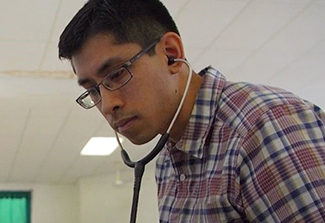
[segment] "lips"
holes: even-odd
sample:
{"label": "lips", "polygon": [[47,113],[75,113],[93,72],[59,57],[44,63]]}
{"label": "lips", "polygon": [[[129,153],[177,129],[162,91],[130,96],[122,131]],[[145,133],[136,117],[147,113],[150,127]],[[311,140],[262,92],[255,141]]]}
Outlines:
{"label": "lips", "polygon": [[126,118],[118,121],[114,123],[114,128],[118,130],[118,132],[122,133],[123,132],[130,128],[134,121],[135,121],[135,117],[130,117],[132,118]]}

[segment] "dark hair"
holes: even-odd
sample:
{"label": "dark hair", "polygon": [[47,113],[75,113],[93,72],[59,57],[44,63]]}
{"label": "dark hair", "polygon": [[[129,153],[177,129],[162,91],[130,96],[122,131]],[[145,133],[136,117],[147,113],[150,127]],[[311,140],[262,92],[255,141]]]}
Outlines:
{"label": "dark hair", "polygon": [[129,43],[136,43],[143,47],[144,47],[152,41],[170,31],[180,35],[175,23],[165,6],[158,0],[89,0],[79,11],[65,28],[60,37],[59,46],[59,59],[71,59],[71,57],[80,50],[85,42],[91,37],[97,34],[104,33],[112,34],[114,43],[118,44]]}

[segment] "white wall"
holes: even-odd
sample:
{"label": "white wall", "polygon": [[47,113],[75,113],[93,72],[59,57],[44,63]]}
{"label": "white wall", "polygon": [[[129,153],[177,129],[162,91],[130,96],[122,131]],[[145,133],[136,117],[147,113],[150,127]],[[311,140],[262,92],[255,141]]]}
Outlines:
{"label": "white wall", "polygon": [[[133,192],[133,169],[121,172],[122,185],[115,185],[115,178],[114,174],[110,175],[89,177],[82,178],[74,185],[55,185],[33,184],[10,184],[0,183],[0,190],[32,191],[32,223],[125,223],[129,222]],[[158,222],[157,192],[156,185],[154,178],[153,168],[148,168],[143,177],[140,194],[137,218],[137,222],[142,223],[153,223]]]}
{"label": "white wall", "polygon": [[0,190],[17,190],[32,191],[32,223],[79,223],[79,193],[77,185],[53,185],[31,184],[4,184],[3,182],[0,186]]}
{"label": "white wall", "polygon": [[[115,176],[103,176],[84,178],[79,181],[80,199],[81,204],[80,211],[80,223],[89,223],[93,222],[100,223],[105,223],[109,222],[116,223],[125,223],[129,222],[130,211],[133,193],[133,170],[121,173],[123,184],[121,185],[115,185]],[[156,185],[154,179],[154,175],[152,170],[148,170],[143,177],[140,194],[137,218],[137,222],[142,223],[152,223],[159,222],[158,218],[157,195]]]}

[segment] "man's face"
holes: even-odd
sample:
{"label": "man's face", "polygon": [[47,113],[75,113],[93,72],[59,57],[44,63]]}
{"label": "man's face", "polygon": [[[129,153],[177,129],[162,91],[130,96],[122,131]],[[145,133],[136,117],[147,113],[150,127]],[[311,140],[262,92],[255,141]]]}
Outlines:
{"label": "man's face", "polygon": [[[107,90],[102,84],[99,88],[102,99],[97,107],[113,129],[126,137],[132,142],[136,144],[142,144],[147,142],[154,138],[157,134],[165,132],[173,116],[178,104],[179,99],[175,97],[176,79],[170,74],[166,60],[166,56],[157,49],[156,55],[150,56],[146,54],[142,56],[129,67],[133,77],[126,85],[119,89],[114,91]],[[136,54],[142,49],[139,45],[132,43],[117,45],[113,43],[112,38],[108,35],[98,34],[88,40],[77,54],[73,56],[71,61],[79,82],[86,89],[93,87],[99,83],[107,74],[122,65]]]}

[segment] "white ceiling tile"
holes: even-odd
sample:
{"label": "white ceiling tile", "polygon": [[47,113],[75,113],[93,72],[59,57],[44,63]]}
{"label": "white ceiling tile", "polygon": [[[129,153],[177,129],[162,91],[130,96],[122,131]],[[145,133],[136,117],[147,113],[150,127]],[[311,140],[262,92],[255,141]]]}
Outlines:
{"label": "white ceiling tile", "polygon": [[116,162],[118,162],[121,170],[129,169],[123,162],[120,156],[118,155],[120,155],[119,151],[113,152],[118,154],[113,156],[115,157],[110,157],[105,160],[101,163],[97,167],[92,174],[95,175],[113,174],[115,174]]}
{"label": "white ceiling tile", "polygon": [[315,0],[314,3],[315,6],[318,7],[325,7],[325,1],[323,0]]}
{"label": "white ceiling tile", "polygon": [[202,1],[190,1],[186,6],[186,7],[177,18],[176,21],[180,30],[185,46],[194,48],[201,47],[206,47],[210,45],[213,40],[234,18],[240,10],[244,8],[248,1],[245,0],[241,1],[204,1],[204,5]]}
{"label": "white ceiling tile", "polygon": [[301,0],[299,1],[251,1],[247,6],[225,30],[220,35],[215,41],[212,47],[233,49],[238,50],[245,50],[252,51],[258,48],[280,30],[302,10],[309,1]]}
{"label": "white ceiling tile", "polygon": [[276,52],[279,54],[287,52],[292,52],[296,54],[301,54],[307,51],[320,41],[325,38],[325,7],[314,4],[309,6],[297,17],[280,32],[261,49],[262,50],[268,52]]}
{"label": "white ceiling tile", "polygon": [[189,63],[191,64],[192,68],[194,71],[198,71],[198,69],[202,69],[202,66],[207,66],[205,65],[209,62],[204,62],[204,65],[199,62],[197,62],[197,57],[202,54],[203,55],[207,54],[206,53],[202,48],[192,48],[188,47],[186,48],[185,49],[185,56]]}
{"label": "white ceiling tile", "polygon": [[322,80],[315,80],[315,83],[311,83],[303,87],[299,92],[299,96],[303,97],[305,99],[310,101],[318,106],[324,110],[325,110],[324,88],[325,84],[325,79],[320,79]]}
{"label": "white ceiling tile", "polygon": [[23,104],[12,106],[12,98],[0,98],[1,107],[0,109],[0,113],[3,118],[0,119],[0,127],[1,125],[0,131],[0,181],[6,181],[13,167],[13,164],[16,158],[17,153],[25,132],[26,123],[29,117],[30,111]]}
{"label": "white ceiling tile", "polygon": [[38,177],[37,181],[43,182],[49,180],[52,182],[58,181],[65,171],[69,169],[71,164],[77,159],[83,147],[86,143],[92,136],[100,127],[103,121],[103,119],[99,113],[99,112],[94,109],[92,110],[85,110],[81,108],[77,108],[72,110],[69,116],[61,130],[60,134],[55,142],[52,147],[50,152],[45,160],[43,160],[42,169]]}
{"label": "white ceiling tile", "polygon": [[302,90],[306,86],[322,83],[325,83],[324,71],[325,69],[325,41],[323,41],[307,53],[302,56],[298,59],[294,61],[278,73],[271,78],[266,81],[272,84],[286,84],[289,88],[295,90],[293,91],[298,91]]}
{"label": "white ceiling tile", "polygon": [[231,70],[231,75],[234,77],[240,78],[241,81],[248,81],[248,82],[265,84],[267,79],[278,73],[282,69],[283,69],[293,62],[296,57],[292,53],[288,52],[279,55],[275,53],[269,52],[271,53],[261,52],[256,52],[246,59],[241,65],[237,67],[232,71]]}
{"label": "white ceiling tile", "polygon": [[45,43],[39,42],[31,42],[25,41],[27,42],[0,41],[0,71],[25,70],[38,70],[45,46]]}
{"label": "white ceiling tile", "polygon": [[192,67],[197,68],[197,71],[200,70],[209,65],[211,65],[225,75],[230,78],[231,71],[237,66],[243,62],[251,53],[252,52],[246,51],[234,50],[230,49],[216,48],[212,48],[205,50],[204,54],[200,54],[200,57],[195,60]]}
{"label": "white ceiling tile", "polygon": [[58,46],[57,48],[58,42],[50,42],[47,46],[46,50],[46,54],[44,56],[40,65],[40,69],[42,70],[49,71],[68,71],[73,72],[72,69],[70,62],[67,60],[60,60],[58,57]]}
{"label": "white ceiling tile", "polygon": [[[82,147],[80,147],[76,158],[69,168],[63,173],[65,174],[61,176],[60,181],[69,179],[73,177],[73,176],[77,178],[91,175],[96,173],[97,169],[101,166],[106,162],[111,162],[115,159],[116,155],[106,156],[82,156],[78,153],[81,151]],[[97,110],[94,110],[93,113],[97,113],[94,115],[98,116],[98,122],[100,123],[97,129],[92,133],[91,137],[115,137],[114,132],[105,119],[101,116]],[[106,174],[110,172],[110,169],[105,169],[101,174]],[[119,149],[118,147],[115,152],[116,153],[117,151],[119,156]],[[90,137],[85,137],[86,141],[90,139]],[[85,142],[83,146],[87,143]]]}
{"label": "white ceiling tile", "polygon": [[[53,144],[61,130],[61,128],[70,109],[65,107],[58,108],[38,106],[33,108],[27,121],[24,137],[21,143],[15,160],[13,169],[10,175],[10,180],[19,182],[21,181],[25,181],[36,178],[39,171],[39,167],[48,154]],[[52,111],[56,114],[55,116],[51,115]]]}
{"label": "white ceiling tile", "polygon": [[316,55],[322,58],[324,58],[325,54],[325,37],[323,40],[318,43],[317,43],[305,54],[309,55],[308,54]]}
{"label": "white ceiling tile", "polygon": [[85,1],[81,0],[61,0],[59,6],[58,14],[57,14],[55,22],[53,25],[53,32],[51,38],[51,42],[55,42],[57,46],[59,39],[59,37],[66,26],[83,5],[84,5]]}
{"label": "white ceiling tile", "polygon": [[55,98],[62,97],[67,100],[74,105],[78,105],[74,101],[75,98],[85,90],[78,86],[76,80],[66,79],[47,78],[31,77],[14,77],[3,75],[2,74],[0,84],[0,96],[3,97],[18,97],[16,98],[24,97],[28,99],[29,103],[36,103],[38,102],[31,102],[35,99],[42,97],[46,99],[40,104],[48,103],[51,108],[51,98]]}
{"label": "white ceiling tile", "polygon": [[[78,180],[79,178],[93,175],[95,171],[106,159],[106,157],[100,156],[78,156],[76,159],[60,178],[59,181],[67,181],[71,179]],[[106,173],[109,173],[109,170],[107,168]]]}
{"label": "white ceiling tile", "polygon": [[166,7],[173,18],[176,19],[179,15],[179,13],[183,10],[186,5],[191,0],[176,0],[178,1],[172,0],[161,0],[161,1]]}
{"label": "white ceiling tile", "polygon": [[15,41],[19,40],[34,41],[47,41],[49,37],[50,39],[51,27],[54,20],[59,1],[2,1],[0,9],[0,27],[6,27],[5,29],[1,29],[0,36],[0,40],[6,40]]}

